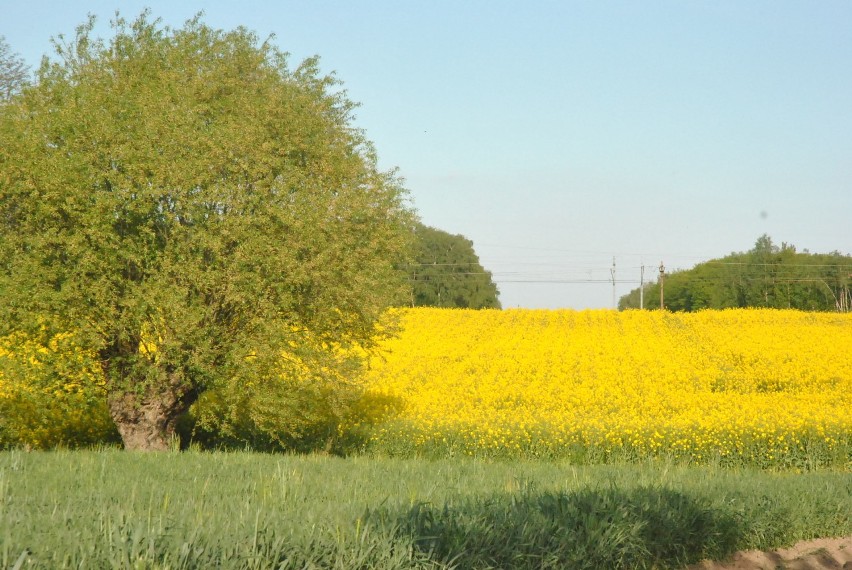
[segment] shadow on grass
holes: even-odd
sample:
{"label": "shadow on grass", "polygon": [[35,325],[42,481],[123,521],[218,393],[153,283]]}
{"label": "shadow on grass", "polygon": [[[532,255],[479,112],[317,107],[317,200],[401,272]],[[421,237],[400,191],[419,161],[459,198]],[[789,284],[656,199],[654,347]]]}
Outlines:
{"label": "shadow on grass", "polygon": [[418,504],[405,513],[375,511],[367,514],[370,522],[394,526],[397,532],[413,541],[414,548],[434,562],[458,568],[537,568],[608,569],[631,568],[679,568],[706,558],[721,558],[734,551],[741,525],[732,516],[715,511],[706,503],[673,490],[645,487],[631,490],[611,488],[591,489],[570,493],[538,493],[528,490],[517,495],[501,494],[438,507],[428,504]]}
{"label": "shadow on grass", "polygon": [[[243,402],[236,413],[229,409],[227,399],[214,391],[206,392],[190,410],[179,418],[176,430],[181,449],[188,449],[194,446],[200,449],[239,451],[248,449],[258,452],[272,453],[276,452],[317,453],[345,456],[364,453],[376,427],[397,415],[404,405],[404,400],[400,397],[367,391],[357,388],[318,390],[309,386],[284,389],[263,401]],[[262,412],[254,416],[252,410]]]}

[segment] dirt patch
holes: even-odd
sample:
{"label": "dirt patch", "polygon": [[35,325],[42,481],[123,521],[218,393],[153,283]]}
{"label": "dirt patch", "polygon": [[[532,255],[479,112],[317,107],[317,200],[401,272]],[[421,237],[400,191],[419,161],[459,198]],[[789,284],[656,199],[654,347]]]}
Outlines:
{"label": "dirt patch", "polygon": [[739,552],[724,562],[706,561],[690,566],[685,570],[848,570],[852,570],[852,535],[843,538],[818,539],[801,542],[789,548],[770,551],[749,551]]}

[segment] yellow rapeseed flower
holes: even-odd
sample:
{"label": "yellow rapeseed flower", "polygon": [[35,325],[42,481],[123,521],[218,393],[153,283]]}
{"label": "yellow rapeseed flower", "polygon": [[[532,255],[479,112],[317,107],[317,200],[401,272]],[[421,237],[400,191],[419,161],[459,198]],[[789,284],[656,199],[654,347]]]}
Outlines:
{"label": "yellow rapeseed flower", "polygon": [[714,457],[741,459],[755,456],[755,463],[788,461],[816,445],[826,453],[834,449],[852,449],[852,338],[852,315],[752,309],[682,313],[594,310],[456,310],[423,308],[402,311],[402,335],[383,342],[380,353],[372,359],[367,383],[371,392],[403,400],[397,419],[373,436],[375,445],[409,436],[413,452],[427,451],[447,441],[466,454],[514,454],[519,445],[529,456],[571,454],[578,446],[605,456],[616,453],[638,456],[667,454],[701,461]]}

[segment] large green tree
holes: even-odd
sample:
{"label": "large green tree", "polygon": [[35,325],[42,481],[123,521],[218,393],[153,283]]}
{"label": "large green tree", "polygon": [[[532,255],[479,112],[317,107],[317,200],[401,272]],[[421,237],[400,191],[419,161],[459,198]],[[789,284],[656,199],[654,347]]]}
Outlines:
{"label": "large green tree", "polygon": [[454,308],[500,308],[499,291],[492,279],[492,274],[483,268],[473,248],[473,243],[462,235],[456,235],[418,223],[415,227],[414,262],[408,275],[412,285],[411,305],[416,306],[428,306]]}
{"label": "large green tree", "polygon": [[387,305],[404,293],[403,259],[409,253],[412,218],[404,191],[393,174],[378,171],[373,148],[351,121],[353,106],[334,78],[320,74],[316,58],[289,69],[285,55],[247,30],[221,31],[206,26],[198,16],[179,29],[165,27],[145,13],[131,22],[117,16],[109,39],[92,38],[93,20],[79,27],[73,39],[55,41],[57,56],[42,63],[33,85],[0,109],[0,329],[37,333],[41,330],[74,330],[83,344],[96,352],[106,377],[108,407],[127,448],[164,449],[178,418],[207,388],[239,380],[253,386],[300,374],[342,374],[332,369],[348,345],[368,346],[375,337],[375,324]]}

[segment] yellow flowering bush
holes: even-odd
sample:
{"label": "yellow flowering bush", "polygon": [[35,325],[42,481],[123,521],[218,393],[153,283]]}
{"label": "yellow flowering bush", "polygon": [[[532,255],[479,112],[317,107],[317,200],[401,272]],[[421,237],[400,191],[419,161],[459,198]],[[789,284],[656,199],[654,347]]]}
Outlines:
{"label": "yellow flowering bush", "polygon": [[81,348],[70,333],[51,334],[44,329],[40,339],[21,333],[0,337],[0,447],[17,446],[40,449],[62,445],[73,446],[115,441],[118,435],[106,409],[103,374],[97,368],[94,356]]}
{"label": "yellow flowering bush", "polygon": [[371,446],[385,452],[416,454],[440,453],[514,457],[547,456],[593,461],[666,455],[693,461],[807,468],[828,464],[852,468],[852,315],[774,310],[735,310],[677,313],[642,311],[455,310],[422,308],[402,311],[402,335],[383,342],[382,351],[371,359],[367,382],[371,395],[396,402],[397,416],[372,430]]}

